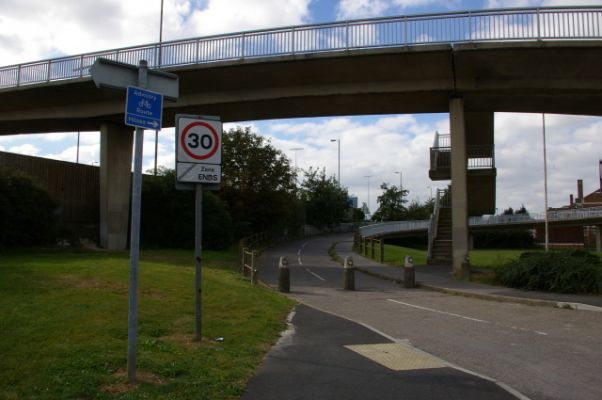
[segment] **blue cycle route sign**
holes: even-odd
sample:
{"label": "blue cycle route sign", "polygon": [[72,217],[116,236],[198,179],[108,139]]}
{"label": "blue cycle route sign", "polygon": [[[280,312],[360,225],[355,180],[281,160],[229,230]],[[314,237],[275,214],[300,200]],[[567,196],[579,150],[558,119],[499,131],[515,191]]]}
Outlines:
{"label": "blue cycle route sign", "polygon": [[162,123],[163,97],[161,93],[150,91],[133,86],[128,86],[127,91],[126,101],[125,124],[131,126],[147,129],[157,130],[161,129]]}

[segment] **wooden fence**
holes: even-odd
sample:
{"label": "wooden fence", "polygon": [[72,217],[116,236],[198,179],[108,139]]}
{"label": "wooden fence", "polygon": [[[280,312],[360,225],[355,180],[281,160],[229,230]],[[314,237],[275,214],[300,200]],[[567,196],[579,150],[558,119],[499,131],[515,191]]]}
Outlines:
{"label": "wooden fence", "polygon": [[361,237],[360,235],[356,235],[354,241],[356,251],[362,254],[367,257],[369,257],[382,263],[384,262],[384,239],[373,238],[365,237]]}

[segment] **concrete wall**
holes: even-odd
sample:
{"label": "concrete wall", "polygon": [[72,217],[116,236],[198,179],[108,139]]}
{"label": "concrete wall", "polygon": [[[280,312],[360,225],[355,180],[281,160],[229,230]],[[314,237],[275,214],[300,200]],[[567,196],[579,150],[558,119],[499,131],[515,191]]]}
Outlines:
{"label": "concrete wall", "polygon": [[5,167],[21,171],[35,178],[51,195],[60,206],[59,215],[60,223],[81,237],[98,238],[99,206],[99,167],[87,165],[23,155],[4,152],[0,152],[0,167]]}

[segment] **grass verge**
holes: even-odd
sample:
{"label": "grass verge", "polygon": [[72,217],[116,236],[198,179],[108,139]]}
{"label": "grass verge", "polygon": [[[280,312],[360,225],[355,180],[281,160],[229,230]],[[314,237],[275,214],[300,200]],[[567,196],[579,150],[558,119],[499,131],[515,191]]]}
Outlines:
{"label": "grass verge", "polygon": [[405,256],[412,256],[414,260],[414,265],[422,265],[426,264],[427,252],[424,250],[420,250],[412,248],[398,246],[386,244],[384,246],[384,262],[391,265],[398,266],[403,266],[405,261]]}
{"label": "grass verge", "polygon": [[194,280],[193,255],[192,251],[155,250],[142,253],[140,265],[137,357],[140,385],[128,385],[125,381],[127,338],[128,283],[129,256],[121,253],[43,251],[2,253],[0,263],[0,399],[239,399],[248,379],[285,326],[285,318],[293,306],[292,301],[265,288],[252,286],[229,268],[238,260],[235,252],[205,252],[203,275],[203,341],[192,342],[194,327]]}

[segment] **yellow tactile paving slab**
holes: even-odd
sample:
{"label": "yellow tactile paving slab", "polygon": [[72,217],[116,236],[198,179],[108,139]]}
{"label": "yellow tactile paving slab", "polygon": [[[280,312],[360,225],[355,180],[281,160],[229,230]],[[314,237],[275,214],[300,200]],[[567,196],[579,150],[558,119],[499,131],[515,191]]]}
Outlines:
{"label": "yellow tactile paving slab", "polygon": [[448,367],[444,363],[414,348],[397,343],[385,343],[383,344],[355,345],[347,345],[346,348],[359,354],[392,370],[399,371],[438,368]]}

